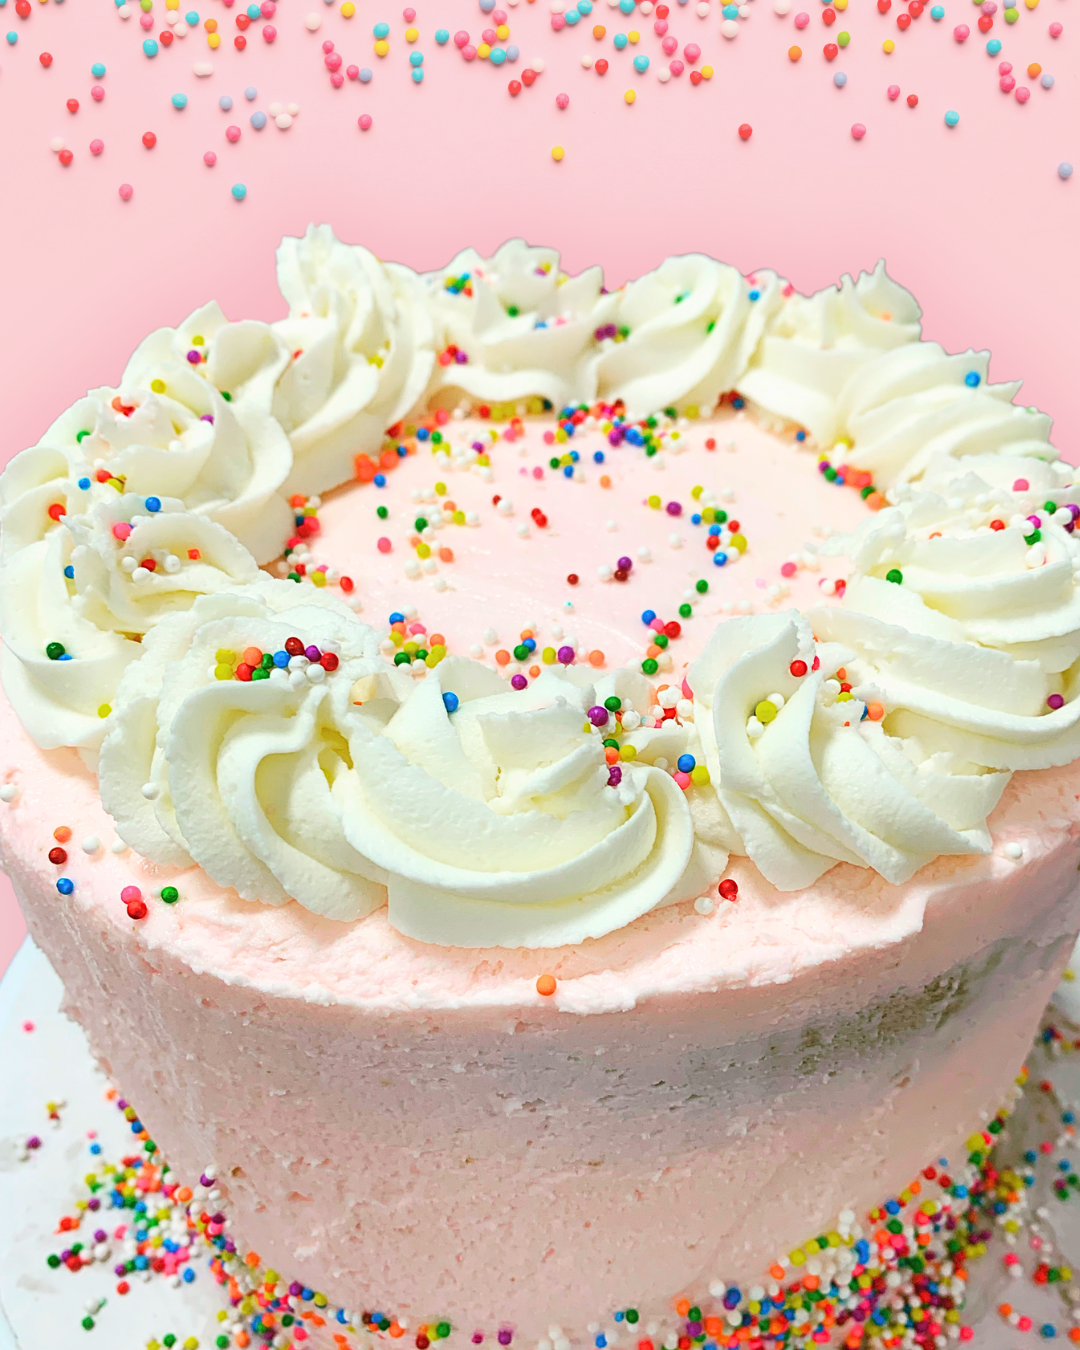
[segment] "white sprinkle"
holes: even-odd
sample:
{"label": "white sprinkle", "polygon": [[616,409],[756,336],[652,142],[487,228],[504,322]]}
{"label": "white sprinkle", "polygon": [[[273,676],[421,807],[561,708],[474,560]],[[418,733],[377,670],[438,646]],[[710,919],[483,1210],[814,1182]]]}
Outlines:
{"label": "white sprinkle", "polygon": [[139,583],[147,581],[152,574],[148,569],[142,566],[137,566],[131,574],[131,578],[134,582]]}
{"label": "white sprinkle", "polygon": [[482,635],[482,639],[485,645],[492,645],[498,642],[498,635],[496,629],[488,627]]}
{"label": "white sprinkle", "polygon": [[682,536],[677,533],[673,533],[669,535],[669,544],[673,549],[677,549],[681,548],[684,542]]}
{"label": "white sprinkle", "polygon": [[290,101],[286,108],[287,113],[294,118],[299,114],[300,108],[299,104]]}
{"label": "white sprinkle", "polygon": [[275,117],[275,125],[281,130],[286,130],[290,128],[293,122],[293,118],[287,113],[284,112]]}
{"label": "white sprinkle", "polygon": [[613,571],[611,567],[607,565],[600,565],[597,569],[598,578],[603,582],[611,581],[613,576]]}
{"label": "white sprinkle", "polygon": [[54,153],[58,153],[64,149],[65,143],[63,137],[55,137],[50,140],[50,150]]}
{"label": "white sprinkle", "polygon": [[99,851],[101,844],[100,838],[95,835],[89,835],[81,842],[81,848],[86,854],[91,855]]}
{"label": "white sprinkle", "polygon": [[213,65],[208,62],[196,62],[193,66],[193,72],[197,77],[204,78],[210,76],[213,72]]}
{"label": "white sprinkle", "polygon": [[321,17],[318,13],[312,12],[305,17],[305,26],[308,30],[313,32],[318,30],[321,25]]}
{"label": "white sprinkle", "polygon": [[19,796],[19,789],[14,783],[5,783],[0,789],[0,801],[7,803],[13,802]]}
{"label": "white sprinkle", "polygon": [[511,515],[514,511],[512,500],[507,497],[501,497],[496,507],[497,511],[500,515],[507,516]]}
{"label": "white sprinkle", "polygon": [[303,670],[298,669],[291,672],[288,678],[290,687],[297,691],[304,689],[307,684],[307,679]]}
{"label": "white sprinkle", "polygon": [[696,912],[701,915],[708,915],[713,911],[714,907],[713,901],[707,896],[700,896],[694,903],[694,907]]}
{"label": "white sprinkle", "polygon": [[592,56],[588,54],[583,54],[581,58],[581,64],[583,68],[587,70],[592,68],[593,62]]}
{"label": "white sprinkle", "polygon": [[1003,850],[1003,855],[1012,860],[1019,860],[1023,855],[1023,847],[1019,844],[1014,842],[1004,845]]}
{"label": "white sprinkle", "polygon": [[160,789],[155,783],[147,782],[142,785],[141,792],[145,799],[151,801],[155,800],[160,795]]}
{"label": "white sprinkle", "polygon": [[312,662],[307,668],[305,672],[306,679],[313,684],[318,684],[323,682],[326,677],[326,671],[324,667],[317,662]]}
{"label": "white sprinkle", "polygon": [[530,63],[530,68],[534,70],[537,74],[542,73],[546,67],[544,60],[540,57],[535,57]]}
{"label": "white sprinkle", "polygon": [[110,850],[114,855],[121,856],[129,851],[129,846],[121,839],[117,838],[110,847]]}

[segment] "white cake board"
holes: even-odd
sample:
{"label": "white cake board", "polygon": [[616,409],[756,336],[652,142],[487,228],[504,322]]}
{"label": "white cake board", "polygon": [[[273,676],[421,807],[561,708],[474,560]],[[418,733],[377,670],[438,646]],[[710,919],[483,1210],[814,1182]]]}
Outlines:
{"label": "white cake board", "polygon": [[[74,1239],[54,1231],[57,1220],[86,1192],[79,1182],[92,1165],[87,1130],[96,1130],[104,1159],[115,1161],[132,1150],[132,1137],[119,1110],[105,1099],[106,1079],[91,1058],[83,1031],[59,1012],[62,986],[44,955],[27,939],[0,984],[0,1350],[65,1350],[85,1335],[87,1349],[144,1350],[148,1340],[173,1331],[180,1346],[188,1335],[198,1337],[201,1350],[212,1347],[220,1328],[216,1315],[226,1302],[202,1258],[193,1263],[197,1279],[176,1289],[158,1276],[145,1282],[137,1275],[127,1276],[132,1290],[123,1298],[116,1294],[115,1257],[73,1274],[64,1267],[51,1271],[45,1259]],[[1036,1287],[1027,1279],[1009,1279],[1001,1260],[1007,1248],[995,1239],[989,1255],[974,1264],[965,1321],[975,1326],[974,1350],[1016,1350],[1020,1340],[1044,1345],[1036,1330],[1019,1334],[996,1314],[996,1305],[1007,1300],[1036,1324],[1053,1323],[1060,1343],[1071,1321],[1057,1286]],[[1080,1051],[1049,1064],[1035,1055],[1032,1078],[1011,1132],[1034,1145],[1059,1134],[1058,1110],[1036,1086],[1040,1076],[1051,1077],[1060,1098],[1080,1101]],[[1031,1207],[1046,1206],[1043,1231],[1052,1235],[1074,1268],[1080,1268],[1080,1195],[1064,1204],[1047,1195],[1048,1179],[1042,1174]],[[102,1207],[99,1222],[83,1224],[78,1241],[98,1226],[110,1232],[123,1217]],[[89,1333],[80,1328],[89,1301],[106,1298]],[[1035,1264],[1026,1234],[1015,1250],[1028,1270]],[[27,1161],[19,1161],[19,1151],[32,1134],[43,1142]],[[46,1102],[64,1102],[59,1125],[49,1122]]]}

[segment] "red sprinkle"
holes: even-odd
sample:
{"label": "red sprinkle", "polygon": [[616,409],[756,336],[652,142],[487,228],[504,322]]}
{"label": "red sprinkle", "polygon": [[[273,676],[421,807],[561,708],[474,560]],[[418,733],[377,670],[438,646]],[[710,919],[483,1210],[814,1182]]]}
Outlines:
{"label": "red sprinkle", "polygon": [[731,901],[736,901],[738,894],[738,885],[732,878],[725,878],[719,882],[718,891],[721,898]]}

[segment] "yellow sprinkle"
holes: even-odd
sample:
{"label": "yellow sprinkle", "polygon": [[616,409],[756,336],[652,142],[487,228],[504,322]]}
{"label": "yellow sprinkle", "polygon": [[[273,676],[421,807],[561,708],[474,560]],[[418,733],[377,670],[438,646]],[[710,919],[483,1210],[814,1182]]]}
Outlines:
{"label": "yellow sprinkle", "polygon": [[347,19],[351,18],[355,13],[355,6],[351,0],[346,0],[340,7],[340,11],[343,17]]}
{"label": "yellow sprinkle", "polygon": [[374,45],[374,53],[381,58],[386,56],[389,51],[389,43],[384,40],[378,40]]}
{"label": "yellow sprinkle", "polygon": [[555,440],[559,443],[565,443],[568,438],[568,433],[561,427],[555,432]]}
{"label": "yellow sprinkle", "polygon": [[445,483],[440,481],[436,483],[434,489],[437,495],[445,495],[447,491],[447,487]]}
{"label": "yellow sprinkle", "polygon": [[490,458],[486,453],[482,453],[477,456],[476,464],[481,467],[486,467],[490,465]]}
{"label": "yellow sprinkle", "polygon": [[322,1308],[326,1307],[328,1302],[327,1297],[322,1293],[317,1292],[314,1297],[313,1301],[317,1307]]}
{"label": "yellow sprinkle", "polygon": [[556,146],[552,148],[551,153],[552,158],[557,162],[559,162],[563,160],[565,153],[563,146]]}
{"label": "yellow sprinkle", "polygon": [[633,104],[636,99],[636,92],[632,89],[625,92],[624,97],[626,104]]}
{"label": "yellow sprinkle", "polygon": [[789,1259],[792,1264],[798,1266],[805,1264],[806,1258],[805,1254],[800,1250],[796,1249],[789,1254]]}
{"label": "yellow sprinkle", "polygon": [[151,387],[152,391],[159,394],[165,392],[166,388],[165,382],[159,378],[155,378],[151,383]]}
{"label": "yellow sprinkle", "polygon": [[110,715],[112,710],[111,705],[107,703],[103,703],[98,707],[97,711],[99,718],[104,719]]}
{"label": "yellow sprinkle", "polygon": [[409,43],[413,43],[419,38],[419,32],[415,27],[411,27],[406,30],[405,37]]}
{"label": "yellow sprinkle", "polygon": [[632,761],[636,759],[637,755],[637,751],[635,746],[631,744],[625,744],[619,748],[619,757],[621,761]]}
{"label": "yellow sprinkle", "polygon": [[754,712],[758,720],[763,724],[771,723],[777,716],[777,708],[770,700],[763,700],[756,705]]}
{"label": "yellow sprinkle", "polygon": [[115,477],[107,480],[107,485],[112,487],[119,492],[124,492],[124,480]]}
{"label": "yellow sprinkle", "polygon": [[417,642],[410,640],[404,644],[403,650],[411,656],[415,656],[415,654],[419,649],[419,645]]}
{"label": "yellow sprinkle", "polygon": [[735,548],[741,553],[745,551],[748,545],[745,536],[740,533],[731,536],[730,545]]}
{"label": "yellow sprinkle", "polygon": [[213,32],[208,34],[207,39],[207,43],[212,49],[216,49],[220,45],[221,39],[220,34]]}
{"label": "yellow sprinkle", "polygon": [[224,664],[235,665],[238,658],[234,651],[227,649],[218,649],[215,655],[215,661],[219,664]]}
{"label": "yellow sprinkle", "polygon": [[837,696],[837,701],[848,701],[853,700],[853,695],[847,691],[841,691]]}
{"label": "yellow sprinkle", "polygon": [[231,680],[234,674],[233,668],[230,664],[221,663],[215,666],[214,673],[215,678],[220,681]]}
{"label": "yellow sprinkle", "polygon": [[400,631],[393,628],[390,633],[390,639],[395,646],[401,647],[404,641],[404,637]]}
{"label": "yellow sprinkle", "polygon": [[661,499],[657,494],[652,494],[647,499],[647,505],[653,509],[659,509],[661,506]]}
{"label": "yellow sprinkle", "polygon": [[326,576],[325,572],[317,570],[310,574],[312,583],[317,587],[326,587]]}
{"label": "yellow sprinkle", "polygon": [[714,71],[710,64],[701,67],[701,74],[704,80],[709,80],[713,77]]}
{"label": "yellow sprinkle", "polygon": [[454,510],[452,518],[454,524],[459,525],[465,524],[465,512],[461,510]]}
{"label": "yellow sprinkle", "polygon": [[505,41],[510,35],[510,28],[505,24],[500,24],[495,32],[500,41]]}
{"label": "yellow sprinkle", "polygon": [[442,644],[435,644],[430,650],[430,655],[435,658],[436,662],[443,659],[446,655],[446,647]]}
{"label": "yellow sprinkle", "polygon": [[193,346],[205,346],[205,338],[201,335],[192,335],[191,342]]}
{"label": "yellow sprinkle", "polygon": [[640,33],[635,30],[631,30],[627,35],[629,43],[634,44],[640,42]]}
{"label": "yellow sprinkle", "polygon": [[698,786],[708,785],[711,780],[708,768],[704,765],[696,765],[690,774],[691,779],[694,784]]}
{"label": "yellow sprinkle", "polygon": [[549,646],[542,649],[541,658],[544,664],[554,664],[557,658],[557,654],[554,648]]}
{"label": "yellow sprinkle", "polygon": [[882,48],[885,53],[889,54],[893,52],[895,48],[895,42],[891,39],[887,39],[882,43]]}
{"label": "yellow sprinkle", "polygon": [[424,664],[429,668],[434,668],[442,658],[434,654],[434,652],[429,652],[427,656],[424,659]]}
{"label": "yellow sprinkle", "polygon": [[192,1336],[185,1339],[183,1346],[183,1350],[198,1350],[199,1344],[197,1337]]}
{"label": "yellow sprinkle", "polygon": [[704,490],[702,485],[695,485],[691,490],[691,495],[694,500],[698,500],[701,496]]}
{"label": "yellow sprinkle", "polygon": [[426,559],[431,556],[431,548],[426,542],[420,541],[416,547],[416,551],[419,558]]}
{"label": "yellow sprinkle", "polygon": [[487,59],[490,55],[491,47],[486,43],[480,43],[477,47],[477,56],[481,59]]}

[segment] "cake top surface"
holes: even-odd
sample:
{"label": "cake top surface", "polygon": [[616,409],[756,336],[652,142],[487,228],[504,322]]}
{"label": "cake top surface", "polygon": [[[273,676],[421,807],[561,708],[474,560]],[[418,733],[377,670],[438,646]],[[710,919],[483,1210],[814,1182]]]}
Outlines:
{"label": "cake top surface", "polygon": [[143,341],[116,388],[96,389],[67,412],[0,477],[0,614],[5,692],[28,733],[44,750],[77,749],[121,838],[153,867],[183,869],[191,892],[275,933],[294,908],[433,948],[571,948],[615,933],[631,945],[733,896],[750,876],[774,896],[806,893],[839,863],[846,890],[858,868],[874,872],[874,923],[902,912],[907,882],[991,852],[990,818],[1015,772],[1067,766],[1080,752],[1074,702],[1080,614],[1074,588],[1078,486],[1049,443],[1049,419],[1013,403],[1018,386],[989,386],[987,353],[951,354],[920,338],[918,305],[882,268],[806,298],[770,272],[747,277],[705,256],[678,257],[611,294],[597,269],[567,278],[554,251],[511,241],[488,260],[468,251],[424,277],[317,229],[282,243],[278,273],[290,315],[279,323],[231,322],[212,304]]}

